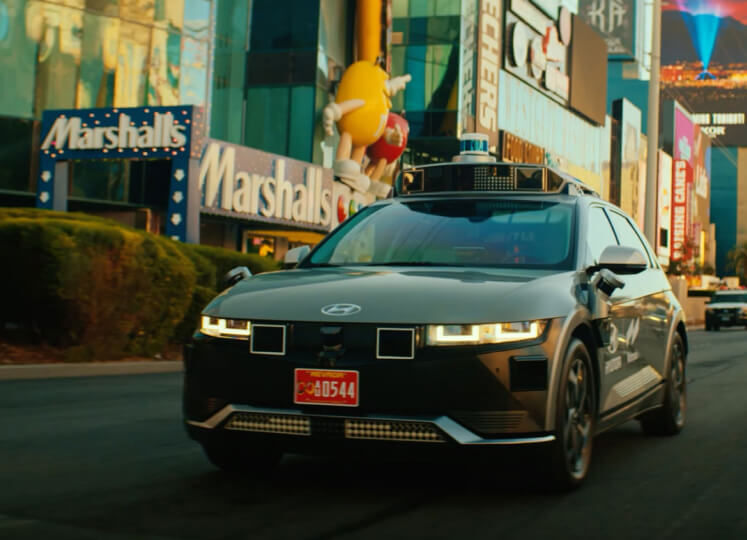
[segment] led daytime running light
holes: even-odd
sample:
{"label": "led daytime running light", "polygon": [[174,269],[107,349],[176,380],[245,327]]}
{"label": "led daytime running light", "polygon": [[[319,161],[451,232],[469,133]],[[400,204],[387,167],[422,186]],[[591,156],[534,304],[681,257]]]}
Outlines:
{"label": "led daytime running light", "polygon": [[536,339],[541,336],[545,329],[547,321],[525,321],[524,322],[496,323],[469,325],[428,325],[427,330],[427,344],[432,346],[447,345],[490,344],[506,343]]}
{"label": "led daytime running light", "polygon": [[241,339],[247,339],[251,334],[251,326],[250,321],[234,319],[228,319],[212,317],[203,315],[201,318],[202,323],[200,330],[203,334],[209,335],[215,337],[225,337]]}

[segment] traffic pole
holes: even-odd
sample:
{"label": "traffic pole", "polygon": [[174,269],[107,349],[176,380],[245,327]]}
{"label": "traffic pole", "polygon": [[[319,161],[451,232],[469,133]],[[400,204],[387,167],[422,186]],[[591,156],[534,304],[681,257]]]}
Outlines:
{"label": "traffic pole", "polygon": [[644,233],[650,244],[656,248],[658,173],[659,120],[660,88],[661,23],[661,0],[653,0],[653,21],[649,88],[648,99],[647,138],[648,148],[646,170],[646,200],[644,218]]}

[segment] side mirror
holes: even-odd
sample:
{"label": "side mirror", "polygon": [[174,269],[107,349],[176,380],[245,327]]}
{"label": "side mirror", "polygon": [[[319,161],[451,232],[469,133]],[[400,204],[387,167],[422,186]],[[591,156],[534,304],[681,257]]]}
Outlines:
{"label": "side mirror", "polygon": [[240,281],[248,278],[252,275],[249,269],[245,266],[240,266],[232,269],[224,276],[222,281],[225,289],[231,287]]}
{"label": "side mirror", "polygon": [[308,245],[305,245],[294,248],[290,250],[285,254],[284,261],[284,265],[287,267],[291,267],[295,266],[308,255],[311,249]]}
{"label": "side mirror", "polygon": [[595,270],[600,269],[606,269],[618,274],[636,274],[648,269],[648,262],[642,253],[637,249],[629,247],[616,245],[605,248],[601,255]]}

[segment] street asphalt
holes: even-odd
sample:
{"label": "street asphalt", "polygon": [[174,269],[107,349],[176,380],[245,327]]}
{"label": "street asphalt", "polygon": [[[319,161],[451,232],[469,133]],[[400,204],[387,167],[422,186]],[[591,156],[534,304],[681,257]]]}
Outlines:
{"label": "street asphalt", "polygon": [[747,539],[747,333],[743,328],[713,332],[695,331],[690,334],[688,422],[681,435],[669,438],[646,438],[635,421],[595,438],[592,470],[585,486],[569,494],[551,494],[525,475],[512,459],[497,453],[495,460],[481,463],[351,460],[288,456],[271,475],[253,480],[228,477],[213,468],[183,430],[180,409],[181,373],[171,373],[16,380],[0,380],[0,539],[108,540],[113,539],[387,539],[391,538],[598,539]]}

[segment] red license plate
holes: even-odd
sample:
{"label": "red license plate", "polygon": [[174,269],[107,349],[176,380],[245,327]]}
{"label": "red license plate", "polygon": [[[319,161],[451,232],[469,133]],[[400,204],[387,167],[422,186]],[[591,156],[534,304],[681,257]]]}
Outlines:
{"label": "red license plate", "polygon": [[301,404],[315,404],[353,407],[358,406],[359,392],[359,372],[350,370],[297,369],[296,369],[294,373],[294,403]]}

